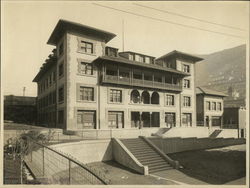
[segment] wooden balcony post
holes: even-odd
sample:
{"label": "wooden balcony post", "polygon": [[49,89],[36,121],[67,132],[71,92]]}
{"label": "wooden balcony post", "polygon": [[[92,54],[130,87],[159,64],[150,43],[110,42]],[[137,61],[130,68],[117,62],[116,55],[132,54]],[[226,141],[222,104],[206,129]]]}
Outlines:
{"label": "wooden balcony post", "polygon": [[104,65],[103,64],[102,69],[103,80],[105,80],[106,72],[106,66]]}
{"label": "wooden balcony post", "polygon": [[130,84],[133,84],[133,69],[131,67],[130,72]]}
{"label": "wooden balcony post", "polygon": [[142,76],[143,86],[144,84],[144,72],[142,72]]}
{"label": "wooden balcony post", "polygon": [[119,72],[119,66],[117,66],[117,80],[119,84],[119,74],[120,70]]}
{"label": "wooden balcony post", "polygon": [[154,87],[154,74],[152,74],[152,84]]}

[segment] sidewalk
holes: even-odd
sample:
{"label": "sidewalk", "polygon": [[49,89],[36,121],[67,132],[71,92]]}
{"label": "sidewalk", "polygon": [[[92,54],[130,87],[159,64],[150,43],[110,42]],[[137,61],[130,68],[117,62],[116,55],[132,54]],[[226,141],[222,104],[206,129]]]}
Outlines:
{"label": "sidewalk", "polygon": [[175,169],[170,169],[172,170],[167,170],[154,173],[152,174],[156,176],[157,176],[170,180],[172,180],[180,184],[198,185],[209,185],[209,184],[200,180],[193,178],[189,176],[188,176],[180,171]]}

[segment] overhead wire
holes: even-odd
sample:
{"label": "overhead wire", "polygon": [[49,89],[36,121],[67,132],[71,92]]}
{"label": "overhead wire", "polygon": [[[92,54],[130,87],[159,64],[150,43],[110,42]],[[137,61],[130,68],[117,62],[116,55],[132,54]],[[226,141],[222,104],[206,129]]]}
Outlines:
{"label": "overhead wire", "polygon": [[232,37],[237,38],[245,39],[245,37],[237,35],[221,32],[211,30],[207,29],[205,29],[198,27],[184,24],[171,21],[163,19],[153,17],[140,14],[131,12],[129,11],[123,10],[116,8],[104,5],[103,5],[96,3],[91,3],[97,6],[109,9],[118,11],[129,14],[137,16],[142,17],[153,20],[155,20],[167,23],[176,25],[180,26],[194,29],[208,32],[218,34]]}
{"label": "overhead wire", "polygon": [[134,5],[150,9],[165,13],[170,14],[181,17],[188,19],[190,19],[202,22],[211,24],[216,25],[227,28],[243,31],[247,31],[245,30],[244,29],[232,26],[223,24],[210,21],[198,18],[185,15],[174,12],[168,11],[169,10],[164,10],[148,6],[139,4],[137,3],[133,3]]}

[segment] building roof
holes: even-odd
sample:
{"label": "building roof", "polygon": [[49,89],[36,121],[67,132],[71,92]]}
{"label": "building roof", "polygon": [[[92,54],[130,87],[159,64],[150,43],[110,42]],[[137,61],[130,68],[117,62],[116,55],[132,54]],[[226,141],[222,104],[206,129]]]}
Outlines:
{"label": "building roof", "polygon": [[122,51],[124,52],[119,52],[119,54],[127,53],[131,53],[139,55],[147,56],[148,57],[154,58],[156,57],[144,54],[131,51]]}
{"label": "building roof", "polygon": [[44,63],[37,74],[33,80],[33,82],[38,82],[45,73],[52,67],[56,65],[56,61],[57,59],[55,55],[51,55],[50,54],[49,59],[46,60],[46,63]]}
{"label": "building roof", "polygon": [[157,60],[166,59],[170,59],[176,57],[174,58],[179,57],[180,57],[190,60],[194,62],[197,62],[203,60],[203,58],[189,54],[175,50],[162,56],[156,59]]}
{"label": "building roof", "polygon": [[141,67],[152,69],[168,72],[170,72],[184,76],[190,76],[190,74],[176,70],[171,68],[163,67],[159,65],[153,64],[148,64],[135,61],[132,61],[125,58],[119,57],[105,56],[101,56],[94,60],[94,62],[102,61],[101,62],[104,60],[118,63],[132,65],[136,66]]}
{"label": "building roof", "polygon": [[56,45],[66,31],[74,32],[87,35],[98,37],[105,40],[106,43],[115,37],[116,35],[110,32],[105,31],[81,24],[65,20],[61,19],[60,19],[57,24],[48,40],[47,44]]}
{"label": "building roof", "polygon": [[24,96],[17,96],[11,95],[7,95],[5,96],[4,97],[4,105],[20,105],[24,106],[29,105],[33,105],[33,107],[36,103],[36,97]]}
{"label": "building roof", "polygon": [[217,96],[224,97],[229,96],[224,93],[217,91],[213,90],[203,87],[197,87],[196,90],[196,95],[201,95],[199,94],[204,95],[208,95]]}

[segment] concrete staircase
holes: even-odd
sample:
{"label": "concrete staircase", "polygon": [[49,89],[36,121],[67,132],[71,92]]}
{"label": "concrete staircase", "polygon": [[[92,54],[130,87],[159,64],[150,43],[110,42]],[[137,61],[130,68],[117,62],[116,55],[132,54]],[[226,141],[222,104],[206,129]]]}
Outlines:
{"label": "concrete staircase", "polygon": [[173,169],[173,167],[157,152],[147,143],[142,139],[140,138],[136,138],[132,139],[121,139],[121,141],[127,148],[137,159],[143,166],[148,166],[149,172],[150,173],[171,169]]}
{"label": "concrete staircase", "polygon": [[171,129],[172,128],[159,128],[159,130],[155,133],[150,134],[153,136],[161,136],[165,133]]}

